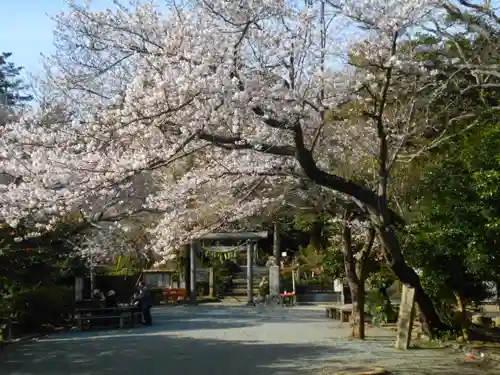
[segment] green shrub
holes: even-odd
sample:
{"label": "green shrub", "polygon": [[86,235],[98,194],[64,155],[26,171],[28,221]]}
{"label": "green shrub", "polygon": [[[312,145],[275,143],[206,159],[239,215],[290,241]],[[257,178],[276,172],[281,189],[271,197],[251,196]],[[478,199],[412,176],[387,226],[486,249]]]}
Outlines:
{"label": "green shrub", "polygon": [[372,290],[367,292],[366,297],[366,302],[365,311],[369,313],[374,319],[373,321],[379,323],[393,323],[397,321],[398,313],[398,309],[395,309],[390,302],[386,299],[384,295],[377,290]]}
{"label": "green shrub", "polygon": [[496,328],[500,328],[500,316],[495,317],[493,319],[493,323]]}
{"label": "green shrub", "polygon": [[7,299],[0,296],[0,320],[4,318],[7,318],[11,316],[12,312],[12,303],[11,299]]}
{"label": "green shrub", "polygon": [[493,323],[493,322],[492,318],[482,315],[476,315],[472,316],[472,323],[476,325],[486,327],[491,327]]}
{"label": "green shrub", "polygon": [[22,290],[13,297],[13,310],[19,323],[19,328],[23,331],[36,331],[45,325],[51,325],[55,326],[62,325],[66,322],[71,315],[74,295],[72,287],[63,286],[50,285],[46,286],[40,286],[30,289],[26,289]]}

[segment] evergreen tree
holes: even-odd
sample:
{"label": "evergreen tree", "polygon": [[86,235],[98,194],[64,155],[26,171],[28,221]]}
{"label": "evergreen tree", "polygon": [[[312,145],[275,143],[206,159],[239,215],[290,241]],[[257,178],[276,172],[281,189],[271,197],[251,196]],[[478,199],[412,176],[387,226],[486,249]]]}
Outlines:
{"label": "evergreen tree", "polygon": [[19,78],[22,67],[17,66],[13,63],[8,61],[12,54],[4,52],[0,54],[0,105],[8,108],[31,100],[32,96],[28,94],[24,94],[26,87],[21,79]]}

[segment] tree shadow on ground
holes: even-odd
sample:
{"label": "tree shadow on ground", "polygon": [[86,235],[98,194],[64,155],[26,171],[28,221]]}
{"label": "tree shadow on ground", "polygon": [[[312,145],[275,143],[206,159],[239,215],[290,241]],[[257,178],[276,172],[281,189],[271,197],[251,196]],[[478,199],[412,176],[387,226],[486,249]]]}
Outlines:
{"label": "tree shadow on ground", "polygon": [[[219,319],[207,320],[198,320],[193,318],[191,319],[174,319],[167,321],[162,321],[161,324],[161,329],[163,332],[180,331],[189,331],[223,329],[243,328],[257,326],[258,324],[253,322],[237,321],[225,322]],[[136,333],[138,330],[143,333],[157,330],[156,324],[160,322],[155,322],[155,325],[150,327],[146,326],[136,326],[136,327],[123,330],[117,330],[116,327],[99,327],[95,329],[86,330],[83,334],[88,332],[92,334],[102,334],[107,335],[111,333],[114,334],[119,335],[124,332],[128,333],[132,332]]]}
{"label": "tree shadow on ground", "polygon": [[256,342],[240,342],[209,339],[199,339],[150,334],[144,332],[124,334],[117,336],[86,337],[70,339],[55,339],[28,343],[6,354],[0,366],[0,374],[5,375],[64,375],[73,374],[112,375],[141,374],[147,371],[149,375],[165,374],[202,375],[235,374],[239,375],[304,374],[315,360],[330,355],[335,357],[343,352],[343,348],[322,346],[260,343]]}
{"label": "tree shadow on ground", "polygon": [[425,355],[426,350],[419,350],[415,359],[415,351],[401,352],[385,361],[382,353],[376,361],[359,355],[352,347],[339,345],[287,344],[274,344],[251,341],[246,342],[169,336],[152,332],[136,331],[114,335],[65,338],[55,337],[45,340],[26,343],[5,354],[0,363],[0,375],[129,375],[142,374],[147,371],[148,375],[172,374],[193,375],[217,375],[221,374],[250,375],[276,375],[333,374],[349,365],[370,368],[374,366],[381,366],[391,370],[393,375],[419,375],[430,374],[453,375],[489,375],[498,374],[498,369],[486,363],[459,363],[458,357],[446,358],[446,353],[440,358]]}
{"label": "tree shadow on ground", "polygon": [[483,362],[468,362],[462,359],[437,361],[433,358],[419,360],[412,363],[406,363],[392,369],[391,375],[464,375],[499,375],[499,363]]}
{"label": "tree shadow on ground", "polygon": [[[11,346],[0,358],[0,375],[144,375],[166,374],[183,375],[332,375],[348,366],[383,367],[398,375],[426,375],[430,374],[451,375],[498,374],[498,370],[491,370],[488,364],[463,364],[463,354],[444,350],[412,350],[400,352],[393,349],[394,333],[376,328],[367,329],[368,339],[364,342],[348,340],[340,336],[348,333],[348,327],[328,321],[319,312],[305,311],[286,312],[282,310],[268,311],[263,314],[256,310],[236,308],[212,308],[154,309],[155,326],[131,329],[59,333],[42,340]],[[324,331],[318,335],[318,328]]]}
{"label": "tree shadow on ground", "polygon": [[266,308],[257,308],[225,307],[219,308],[210,306],[209,308],[199,308],[171,309],[157,310],[162,320],[174,322],[185,320],[195,320],[198,318],[205,319],[207,318],[227,321],[230,320],[251,320],[255,325],[259,322],[286,322],[290,323],[307,322],[321,322],[325,321],[323,315],[317,314],[311,314],[311,311],[303,310],[294,310],[278,308],[274,309]]}

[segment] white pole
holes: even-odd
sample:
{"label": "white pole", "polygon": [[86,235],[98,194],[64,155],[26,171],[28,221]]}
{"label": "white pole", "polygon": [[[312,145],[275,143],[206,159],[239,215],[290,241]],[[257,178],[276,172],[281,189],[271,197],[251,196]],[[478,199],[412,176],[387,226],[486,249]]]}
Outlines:
{"label": "white pole", "polygon": [[293,287],[292,291],[295,295],[295,270],[292,270],[292,287]]}

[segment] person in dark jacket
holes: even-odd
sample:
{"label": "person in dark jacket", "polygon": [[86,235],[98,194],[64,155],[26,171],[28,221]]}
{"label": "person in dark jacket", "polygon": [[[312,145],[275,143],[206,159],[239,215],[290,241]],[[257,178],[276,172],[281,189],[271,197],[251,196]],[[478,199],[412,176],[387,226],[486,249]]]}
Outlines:
{"label": "person in dark jacket", "polygon": [[152,325],[151,306],[152,308],[152,298],[151,293],[144,282],[142,280],[139,284],[139,290],[135,298],[135,300],[139,302],[139,305],[141,309],[145,325]]}
{"label": "person in dark jacket", "polygon": [[116,294],[114,290],[109,290],[107,294],[106,301],[106,307],[109,308],[116,308],[117,306],[117,299]]}
{"label": "person in dark jacket", "polygon": [[105,297],[103,293],[98,289],[96,289],[93,291],[92,298],[92,307],[95,308],[104,308],[105,306]]}

